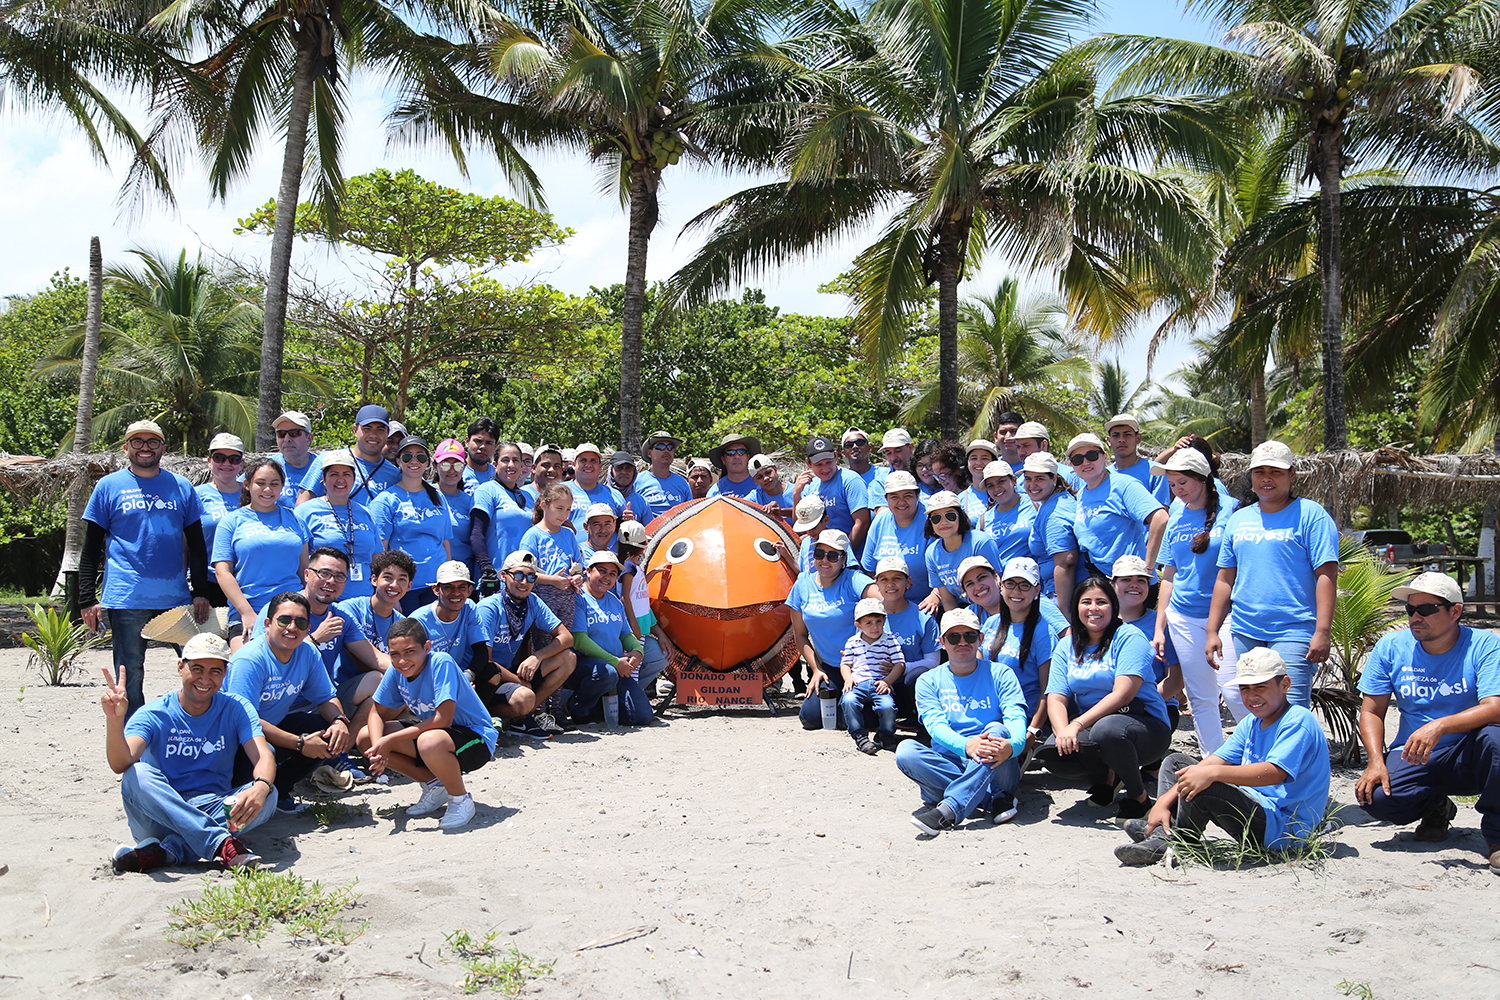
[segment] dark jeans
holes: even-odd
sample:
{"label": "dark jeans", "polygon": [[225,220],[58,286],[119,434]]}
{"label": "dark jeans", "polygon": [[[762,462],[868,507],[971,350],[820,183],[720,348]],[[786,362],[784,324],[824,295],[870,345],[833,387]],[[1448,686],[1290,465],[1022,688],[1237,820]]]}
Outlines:
{"label": "dark jeans", "polygon": [[574,722],[603,721],[602,698],[612,690],[618,695],[619,723],[626,726],[648,726],[655,718],[648,698],[638,682],[634,678],[620,676],[616,669],[600,659],[579,655],[575,669],[563,686],[574,693],[567,704]]}
{"label": "dark jeans", "polygon": [[106,610],[107,624],[111,634],[114,664],[124,666],[124,681],[128,702],[127,718],[144,705],[143,683],[144,679],[144,662],[148,641],[140,635],[142,628],[153,618],[167,609],[136,609],[110,608]]}
{"label": "dark jeans", "polygon": [[[274,784],[279,796],[290,796],[296,783],[327,761],[323,759],[308,757],[297,751],[295,747],[278,747],[272,746],[277,766]],[[320,732],[329,725],[315,712],[300,712],[287,715],[277,726],[286,732],[300,734]],[[254,780],[253,766],[242,746],[236,752],[232,782],[235,788]]]}
{"label": "dark jeans", "polygon": [[1399,747],[1390,751],[1385,759],[1392,789],[1389,797],[1378,784],[1365,811],[1374,818],[1397,824],[1410,823],[1432,811],[1444,796],[1478,794],[1476,808],[1481,817],[1481,831],[1488,844],[1500,844],[1500,725],[1492,724],[1466,734],[1451,743],[1435,748],[1425,766],[1402,761]]}
{"label": "dark jeans", "polygon": [[1160,760],[1170,746],[1171,732],[1164,723],[1150,716],[1114,713],[1079,732],[1077,752],[1064,755],[1057,750],[1055,735],[1049,736],[1035,756],[1052,772],[1064,777],[1103,781],[1106,770],[1113,770],[1123,784],[1126,794],[1137,799],[1145,789],[1140,771],[1142,763]]}
{"label": "dark jeans", "polygon": [[[1234,840],[1262,846],[1265,841],[1267,816],[1261,804],[1239,786],[1223,782],[1215,782],[1189,800],[1184,796],[1178,798],[1174,823],[1176,829],[1186,834],[1201,835],[1211,821],[1228,832]],[[1162,761],[1158,781],[1158,795],[1164,794],[1178,782],[1177,771],[1200,762],[1198,758],[1182,753],[1173,753]]]}

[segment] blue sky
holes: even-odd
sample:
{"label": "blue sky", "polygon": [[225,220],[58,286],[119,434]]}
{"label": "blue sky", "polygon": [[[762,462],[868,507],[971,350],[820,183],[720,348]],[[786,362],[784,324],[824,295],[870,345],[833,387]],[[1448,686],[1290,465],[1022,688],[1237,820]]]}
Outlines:
{"label": "blue sky", "polygon": [[[0,295],[33,292],[43,287],[53,272],[67,266],[80,275],[86,271],[89,237],[101,236],[106,263],[121,258],[134,245],[174,253],[181,248],[265,260],[269,239],[232,234],[235,221],[275,195],[280,165],[280,146],[267,141],[251,173],[222,204],[211,200],[201,173],[186,163],[176,184],[180,209],[175,214],[157,206],[135,222],[120,219],[116,199],[122,173],[93,160],[81,139],[65,122],[21,116],[10,103],[0,115],[0,218],[5,219],[8,238],[0,242]],[[548,205],[560,224],[577,231],[565,247],[508,270],[506,280],[541,280],[574,294],[624,279],[626,216],[613,195],[600,194],[593,170],[578,158],[541,156],[533,160],[547,184]],[[376,83],[355,79],[344,168],[349,176],[380,167],[412,168],[425,177],[486,195],[511,195],[498,171],[475,159],[467,182],[441,151],[389,146],[381,121],[386,105]],[[697,245],[692,238],[676,239],[682,224],[715,201],[752,181],[746,176],[672,168],[663,181],[662,223],[652,242],[648,279],[661,280],[686,261]],[[782,311],[842,316],[848,300],[816,292],[817,287],[846,268],[866,240],[856,240],[754,281]],[[1120,0],[1105,7],[1099,30],[1210,39],[1219,33],[1169,2]],[[335,280],[347,272],[331,252],[298,242],[293,268]],[[1119,355],[1137,380],[1143,377],[1146,333],[1140,330],[1120,343]],[[992,291],[1006,266],[991,260],[963,287],[963,293]],[[1192,354],[1185,343],[1168,344],[1158,356],[1156,374],[1159,379]]]}

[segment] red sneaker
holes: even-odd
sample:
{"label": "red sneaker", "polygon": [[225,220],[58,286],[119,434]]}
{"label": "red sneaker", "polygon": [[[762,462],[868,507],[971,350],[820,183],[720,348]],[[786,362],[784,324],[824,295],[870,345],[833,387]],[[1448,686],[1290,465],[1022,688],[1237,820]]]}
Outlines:
{"label": "red sneaker", "polygon": [[262,859],[250,851],[238,838],[231,836],[223,841],[214,858],[226,869],[257,866]]}
{"label": "red sneaker", "polygon": [[175,859],[170,856],[159,843],[151,842],[135,848],[121,847],[117,849],[112,862],[114,871],[118,873],[130,872],[145,873],[168,867],[176,863]]}

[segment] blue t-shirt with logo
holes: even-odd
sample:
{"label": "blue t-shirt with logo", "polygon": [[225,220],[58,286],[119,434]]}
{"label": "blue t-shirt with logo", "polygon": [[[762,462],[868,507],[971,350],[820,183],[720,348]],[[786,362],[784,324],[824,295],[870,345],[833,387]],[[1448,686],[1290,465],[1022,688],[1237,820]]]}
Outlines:
{"label": "blue t-shirt with logo", "polygon": [[268,456],[283,470],[284,482],[282,491],[278,499],[278,505],[294,510],[299,492],[303,489],[302,482],[318,457],[310,452],[308,464],[300,467],[290,465],[283,454],[276,452]]}
{"label": "blue t-shirt with logo", "polygon": [[[527,595],[524,620],[512,630],[507,622],[503,593],[497,593],[480,601],[477,607],[481,639],[490,645],[492,662],[508,668],[512,665],[526,635],[534,627],[551,634],[561,625],[560,618],[533,592]],[[513,642],[509,637],[512,633],[516,637]]]}
{"label": "blue t-shirt with logo", "polygon": [[1057,643],[1053,655],[1046,692],[1066,696],[1074,706],[1073,717],[1086,712],[1113,692],[1116,678],[1120,676],[1135,676],[1143,680],[1134,699],[1143,704],[1147,714],[1166,725],[1170,725],[1164,701],[1155,686],[1154,649],[1139,630],[1121,624],[1113,636],[1108,649],[1102,658],[1095,658],[1096,645],[1087,646],[1082,660],[1074,657],[1071,640]]}
{"label": "blue t-shirt with logo", "polygon": [[633,486],[631,490],[627,492],[616,488],[625,501],[621,516],[623,518],[627,510],[633,519],[647,525],[654,516],[651,512],[651,503]]}
{"label": "blue t-shirt with logo", "polygon": [[867,535],[861,563],[866,572],[874,577],[880,559],[892,556],[900,556],[906,563],[911,583],[904,595],[910,601],[920,601],[931,593],[932,585],[929,578],[925,554],[929,542],[924,533],[926,516],[919,502],[916,515],[907,527],[901,529],[889,508],[878,511],[873,518]]}
{"label": "blue t-shirt with logo", "polygon": [[539,572],[547,575],[564,576],[575,561],[581,565],[581,553],[576,535],[564,527],[554,534],[548,533],[540,523],[530,528],[522,537],[520,549],[535,555],[536,567]]}
{"label": "blue t-shirt with logo", "polygon": [[224,688],[228,693],[239,696],[254,707],[262,720],[276,726],[299,704],[317,706],[334,698],[336,693],[321,657],[309,641],[298,642],[286,664],[277,659],[266,637],[262,635],[245,643],[235,652],[229,666]]}
{"label": "blue t-shirt with logo", "polygon": [[1218,554],[1229,518],[1239,504],[1233,498],[1220,495],[1219,509],[1205,549],[1201,554],[1192,552],[1193,539],[1202,532],[1206,523],[1206,509],[1191,510],[1179,501],[1174,501],[1169,510],[1169,518],[1161,549],[1160,564],[1176,567],[1171,584],[1170,609],[1186,617],[1205,619],[1209,616],[1214,585],[1218,575]]}
{"label": "blue t-shirt with logo", "polygon": [[618,520],[623,512],[625,500],[620,492],[601,480],[592,490],[586,490],[574,480],[565,483],[573,493],[573,502],[570,520],[575,532],[582,533],[588,508],[597,503],[603,503],[609,506]]}
{"label": "blue t-shirt with logo", "polygon": [[397,485],[388,488],[369,506],[377,537],[391,549],[400,549],[410,555],[417,567],[412,587],[431,587],[436,581],[437,568],[448,558],[442,542],[452,540],[452,526],[441,498],[435,503],[423,487],[411,492]]}
{"label": "blue t-shirt with logo", "polygon": [[924,674],[916,683],[915,696],[920,718],[932,738],[933,744],[953,756],[966,760],[966,741],[987,732],[1010,740],[1015,755],[1024,750],[1028,720],[1022,690],[1011,671],[982,659],[970,674],[959,677],[945,664]]}
{"label": "blue t-shirt with logo", "polygon": [[105,578],[100,603],[104,608],[139,609],[173,608],[190,602],[184,542],[185,527],[201,521],[203,514],[200,498],[187,478],[163,469],[154,477],[137,477],[128,467],[100,478],[83,513],[83,520],[96,524],[109,534],[105,542]]}
{"label": "blue t-shirt with logo", "polygon": [[1043,596],[1055,596],[1055,555],[1077,550],[1077,542],[1072,528],[1076,514],[1076,498],[1064,491],[1058,491],[1041,504],[1033,516],[1028,537],[1028,554],[1037,562]]}
{"label": "blue t-shirt with logo", "polygon": [[124,735],[144,738],[146,745],[141,759],[160,770],[170,786],[186,799],[205,794],[227,796],[233,789],[231,782],[236,751],[245,743],[264,734],[255,710],[245,700],[221,690],[212,699],[208,708],[202,715],[192,716],[184,710],[175,691],[147,703],[126,722]]}
{"label": "blue t-shirt with logo", "polygon": [[873,465],[863,473],[855,472],[865,486],[866,490],[868,507],[872,512],[886,505],[884,485],[885,475],[889,472],[888,468]]}
{"label": "blue t-shirt with logo", "polygon": [[675,473],[669,473],[667,477],[659,478],[648,470],[639,474],[635,482],[636,491],[645,498],[650,507],[650,516],[638,516],[639,520],[647,523],[671,507],[691,499],[691,486],[684,477]]}
{"label": "blue t-shirt with logo", "polygon": [[727,475],[721,476],[715,483],[711,485],[707,493],[709,497],[724,495],[740,496],[749,499],[753,498],[758,489],[752,477],[747,473],[745,479],[739,482],[732,482]]}
{"label": "blue t-shirt with logo", "polygon": [[[354,487],[349,498],[368,506],[385,490],[401,479],[400,469],[383,457],[377,461],[368,461],[355,453]],[[301,482],[301,488],[310,492],[316,497],[326,496],[322,472],[322,456],[317,456],[309,467]]]}
{"label": "blue t-shirt with logo", "polygon": [[1308,838],[1322,823],[1327,807],[1330,782],[1330,761],[1325,733],[1314,716],[1306,707],[1291,705],[1282,716],[1268,727],[1263,728],[1259,719],[1250,714],[1241,720],[1227,740],[1213,755],[1232,765],[1272,763],[1287,773],[1287,780],[1273,786],[1237,786],[1261,805],[1266,814],[1265,845],[1273,849],[1284,849],[1294,846],[1294,841]]}
{"label": "blue t-shirt with logo", "polygon": [[801,613],[807,632],[824,671],[830,673],[838,668],[845,642],[855,629],[854,609],[856,604],[873,581],[860,570],[844,569],[828,588],[820,587],[816,573],[802,573],[793,585],[785,603]]}
{"label": "blue t-shirt with logo", "polygon": [[1320,505],[1305,498],[1296,498],[1275,514],[1265,514],[1257,503],[1243,507],[1230,514],[1218,555],[1218,566],[1237,568],[1232,594],[1234,632],[1262,642],[1293,641],[1310,643],[1316,622],[1316,568],[1338,560],[1338,533],[1334,521]]}
{"label": "blue t-shirt with logo", "polygon": [[[280,592],[301,591],[303,583],[298,577],[301,554],[308,541],[307,529],[292,511],[278,505],[273,513],[261,513],[248,506],[232,511],[219,525],[211,558],[213,562],[231,562],[234,578],[251,608],[259,608]],[[239,622],[239,610],[230,608],[230,622]]]}
{"label": "blue t-shirt with logo", "polygon": [[994,540],[988,533],[972,528],[954,551],[948,551],[942,538],[932,538],[927,547],[925,557],[929,579],[934,587],[941,586],[947,588],[963,605],[968,603],[958,579],[958,566],[966,559],[972,556],[980,556],[986,558],[998,573],[1003,572],[1004,564],[1000,559]]}
{"label": "blue t-shirt with logo", "polygon": [[370,566],[375,554],[383,549],[376,535],[373,518],[365,506],[354,500],[335,508],[325,496],[300,504],[294,512],[308,532],[309,552],[321,547],[330,547],[345,552],[349,557],[346,583],[341,599],[368,597],[373,593]]}
{"label": "blue t-shirt with logo", "polygon": [[626,620],[623,603],[614,593],[607,591],[603,597],[595,598],[586,586],[579,596],[580,608],[586,613],[586,620],[581,622],[575,614],[575,631],[584,631],[593,642],[613,656],[618,657],[624,654],[623,637],[632,633]]}
{"label": "blue t-shirt with logo", "polygon": [[[864,481],[856,473],[846,468],[839,468],[834,476],[825,482],[814,476],[813,481],[802,496],[817,494],[824,502],[828,519],[828,528],[850,533],[854,525],[854,516],[858,511],[871,509]],[[855,552],[857,556],[862,556],[862,547]]]}
{"label": "blue t-shirt with logo", "polygon": [[992,508],[984,512],[976,526],[994,538],[999,560],[995,565],[996,570],[1003,573],[1005,563],[1014,557],[1030,555],[1030,542],[1031,526],[1036,513],[1036,507],[1024,497],[1008,511],[1002,512]]}
{"label": "blue t-shirt with logo", "polygon": [[907,607],[900,611],[886,613],[885,633],[891,636],[901,648],[905,661],[904,681],[911,684],[931,667],[918,667],[919,662],[940,651],[937,619],[921,610],[916,602],[908,599]]}
{"label": "blue t-shirt with logo", "polygon": [[[201,484],[195,488],[203,511],[203,516],[200,522],[207,552],[212,552],[218,524],[230,513],[239,508],[240,489],[230,492],[221,491],[210,482]],[[211,560],[208,566],[209,579],[216,581],[216,570]]]}
{"label": "blue t-shirt with logo", "polygon": [[1145,520],[1164,506],[1136,478],[1118,473],[1109,473],[1097,487],[1084,489],[1079,492],[1074,519],[1074,533],[1080,550],[1099,571],[1109,576],[1116,560],[1128,554],[1146,558],[1148,532]]}
{"label": "blue t-shirt with logo", "polygon": [[450,548],[453,560],[464,562],[473,575],[475,569],[473,548],[470,540],[471,512],[474,506],[474,497],[467,493],[448,494],[439,492],[450,527]]}
{"label": "blue t-shirt with logo", "polygon": [[[982,625],[983,639],[982,654],[999,666],[1004,666],[1014,674],[1022,689],[1029,718],[1037,711],[1043,691],[1040,675],[1042,664],[1051,661],[1059,640],[1071,625],[1052,602],[1038,598],[1039,618],[1033,630],[1032,640],[1024,663],[1020,662],[1021,643],[1024,637],[1025,622],[1010,622],[1008,609],[1002,607],[1002,613],[986,616]],[[1006,632],[997,651],[993,646],[1002,629]]]}
{"label": "blue t-shirt with logo", "polygon": [[790,511],[794,509],[795,505],[793,498],[794,488],[783,483],[785,489],[778,493],[767,493],[764,489],[758,488],[750,494],[747,498],[756,503],[763,505],[776,504],[784,510]]}
{"label": "blue t-shirt with logo", "polygon": [[466,600],[454,622],[442,622],[438,616],[438,604],[434,601],[414,611],[410,617],[421,623],[426,630],[433,652],[443,652],[454,658],[461,670],[468,668],[472,655],[472,644],[486,642],[475,603]]}
{"label": "blue t-shirt with logo", "polygon": [[[1408,629],[1390,632],[1380,637],[1365,664],[1359,682],[1360,692],[1371,695],[1393,695],[1400,714],[1400,724],[1390,749],[1402,747],[1412,733],[1429,722],[1476,707],[1481,699],[1500,695],[1500,635],[1460,625],[1459,638],[1452,649],[1441,655],[1428,654]],[[1455,742],[1468,734],[1452,733],[1440,738],[1439,746]]]}
{"label": "blue t-shirt with logo", "polygon": [[[355,625],[363,638],[368,639],[379,652],[388,653],[388,637],[391,626],[405,616],[395,607],[389,617],[381,617],[376,614],[370,598],[355,598],[341,601],[334,605],[333,611],[350,623]],[[341,654],[339,669],[334,679],[337,685],[341,685],[346,681],[365,672],[364,666],[344,649]]]}
{"label": "blue t-shirt with logo", "polygon": [[473,510],[482,512],[488,519],[485,537],[488,552],[492,565],[498,568],[509,554],[519,549],[522,538],[532,525],[532,502],[522,490],[510,491],[498,480],[491,480],[475,489]]}
{"label": "blue t-shirt with logo", "polygon": [[1110,471],[1129,476],[1137,481],[1163,505],[1171,504],[1170,484],[1165,475],[1153,475],[1150,471],[1152,462],[1138,455],[1137,461],[1127,468],[1121,468],[1111,462]]}
{"label": "blue t-shirt with logo", "polygon": [[424,668],[412,679],[404,678],[394,666],[386,670],[373,697],[376,703],[388,709],[408,708],[421,722],[431,719],[442,704],[448,701],[456,702],[452,725],[467,727],[481,737],[492,754],[498,734],[478,695],[450,655],[433,651],[427,654]]}
{"label": "blue t-shirt with logo", "polygon": [[959,496],[962,507],[968,515],[972,523],[977,524],[989,504],[988,492],[976,484],[972,484],[960,492]]}

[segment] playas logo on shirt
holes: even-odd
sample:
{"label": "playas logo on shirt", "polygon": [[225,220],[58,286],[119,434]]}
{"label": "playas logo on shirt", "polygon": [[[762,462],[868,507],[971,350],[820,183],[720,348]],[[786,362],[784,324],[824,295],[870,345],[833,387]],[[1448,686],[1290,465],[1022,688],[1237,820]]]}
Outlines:
{"label": "playas logo on shirt", "polygon": [[943,690],[940,701],[945,712],[951,713],[956,711],[971,715],[980,710],[990,710],[994,707],[992,696],[978,697],[965,697],[954,691]]}
{"label": "playas logo on shirt", "polygon": [[159,511],[166,510],[175,511],[179,509],[178,502],[174,499],[151,495],[147,495],[139,488],[132,488],[122,492],[120,496],[120,512],[141,511]]}
{"label": "playas logo on shirt", "polygon": [[227,736],[222,736],[216,741],[198,738],[190,733],[184,733],[174,729],[166,745],[166,757],[180,757],[192,760],[221,752],[228,748]]}
{"label": "playas logo on shirt", "polygon": [[1257,544],[1263,542],[1279,542],[1292,540],[1295,529],[1290,527],[1277,529],[1271,529],[1253,526],[1244,526],[1236,529],[1233,540],[1237,543]]}
{"label": "playas logo on shirt", "polygon": [[1446,679],[1418,673],[1413,670],[1404,671],[1396,691],[1399,698],[1422,701],[1440,697],[1448,697],[1466,694],[1470,688],[1466,677],[1454,683]]}
{"label": "playas logo on shirt", "polygon": [[261,703],[274,703],[296,694],[301,688],[289,680],[280,676],[271,676],[267,681],[259,699]]}

